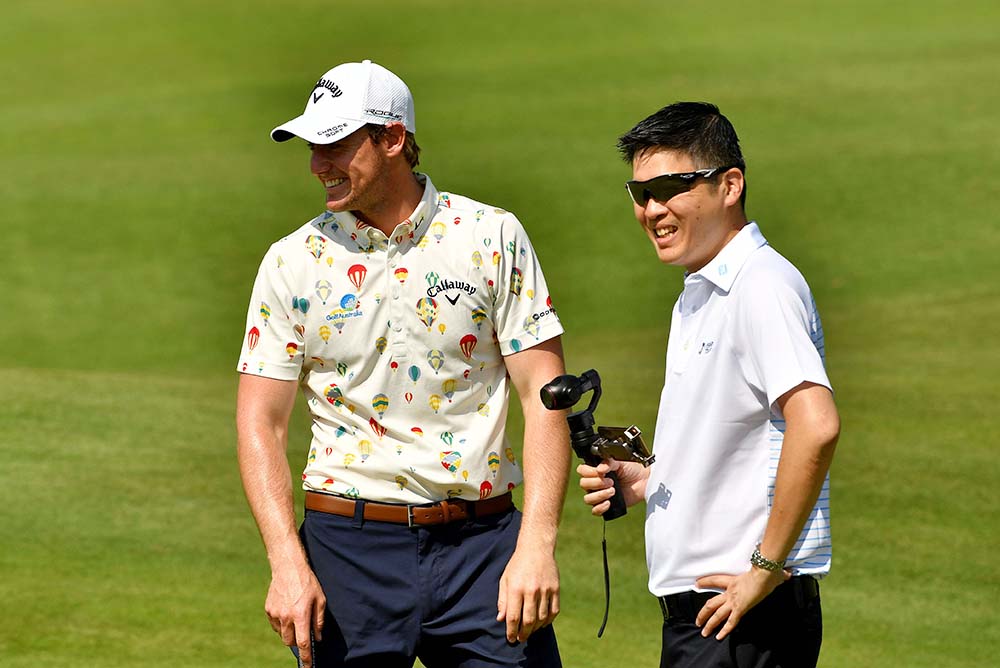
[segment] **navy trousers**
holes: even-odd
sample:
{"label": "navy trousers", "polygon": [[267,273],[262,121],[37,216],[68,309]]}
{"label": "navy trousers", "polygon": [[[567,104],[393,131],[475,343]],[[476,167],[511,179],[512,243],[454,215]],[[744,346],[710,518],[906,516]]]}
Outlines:
{"label": "navy trousers", "polygon": [[499,580],[515,547],[521,516],[516,510],[466,521],[420,528],[361,519],[360,511],[354,519],[308,510],[300,532],[311,564],[328,600],[322,641],[315,644],[317,668],[371,666],[382,668],[410,668],[418,656],[427,668],[534,667],[559,668],[561,664],[552,626],[534,632],[525,643],[507,643],[504,622],[496,622]]}

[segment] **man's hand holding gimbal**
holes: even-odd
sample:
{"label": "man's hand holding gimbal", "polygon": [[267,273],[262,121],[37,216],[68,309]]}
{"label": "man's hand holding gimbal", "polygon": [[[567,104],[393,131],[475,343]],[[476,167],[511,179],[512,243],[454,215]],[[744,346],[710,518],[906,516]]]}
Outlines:
{"label": "man's hand holding gimbal", "polygon": [[580,464],[576,470],[580,478],[580,487],[585,491],[584,502],[592,506],[592,515],[601,516],[610,508],[610,499],[615,493],[613,481],[605,476],[609,472],[613,471],[617,474],[620,486],[625,496],[626,506],[631,506],[645,499],[645,489],[650,470],[637,462],[622,462],[612,459],[603,461],[596,467]]}

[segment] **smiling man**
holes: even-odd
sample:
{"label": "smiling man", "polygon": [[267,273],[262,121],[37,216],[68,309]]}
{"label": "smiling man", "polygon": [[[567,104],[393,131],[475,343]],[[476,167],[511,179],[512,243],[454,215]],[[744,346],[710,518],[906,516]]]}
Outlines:
{"label": "smiling man", "polygon": [[664,615],[662,667],[802,668],[816,665],[822,637],[818,580],[828,573],[831,560],[828,471],[839,434],[839,419],[824,366],[822,326],[808,285],[794,266],[768,245],[757,224],[745,217],[746,167],[734,128],[713,104],[682,102],[660,109],[620,138],[619,147],[634,173],[627,185],[636,218],[661,262],[685,268],[684,288],[673,310],[654,445],[655,463],[648,469],[633,463],[606,462],[597,467],[579,466],[582,487],[595,515],[605,512],[615,491],[605,474],[616,469],[627,505],[647,501],[646,544],[650,591],[658,598]]}
{"label": "smiling man", "polygon": [[[559,577],[554,555],[557,528],[568,475],[569,445],[563,414],[546,410],[538,398],[541,386],[564,371],[560,341],[562,331],[533,248],[515,215],[435,187],[427,176],[413,171],[419,159],[412,97],[406,85],[385,67],[366,61],[341,65],[327,72],[309,92],[304,113],[272,131],[275,142],[299,137],[311,147],[310,169],[325,191],[325,211],[271,247],[263,259],[253,289],[241,359],[237,414],[240,467],[244,488],[266,548],[272,577],[264,608],[272,627],[307,666],[412,666],[417,656],[426,666],[561,666],[551,622],[559,611]],[[287,455],[289,418],[300,386],[312,418],[312,438],[301,477],[305,495],[305,520],[297,532]],[[519,465],[505,432],[510,384],[516,388],[524,414],[523,465]],[[510,490],[524,482],[523,512],[514,508]]]}

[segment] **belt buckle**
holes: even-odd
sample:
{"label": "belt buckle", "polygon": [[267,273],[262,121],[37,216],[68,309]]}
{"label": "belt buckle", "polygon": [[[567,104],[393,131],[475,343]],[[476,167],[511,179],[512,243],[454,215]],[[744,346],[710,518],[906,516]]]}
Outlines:
{"label": "belt buckle", "polygon": [[415,525],[413,509],[413,505],[406,505],[407,515],[407,524],[408,528],[412,529]]}

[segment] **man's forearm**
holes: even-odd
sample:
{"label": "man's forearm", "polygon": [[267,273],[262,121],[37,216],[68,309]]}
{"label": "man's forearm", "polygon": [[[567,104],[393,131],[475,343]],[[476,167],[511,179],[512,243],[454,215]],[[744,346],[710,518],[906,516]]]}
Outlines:
{"label": "man's forearm", "polygon": [[506,357],[505,361],[510,377],[516,388],[522,409],[525,423],[522,456],[524,483],[524,505],[518,549],[531,542],[533,547],[554,550],[557,530],[568,481],[570,453],[568,431],[565,420],[565,411],[548,411],[541,402],[539,392],[543,385],[565,372],[560,337],[555,337],[526,350]]}
{"label": "man's forearm", "polygon": [[285,446],[276,435],[257,432],[240,438],[239,449],[239,463],[245,493],[262,538],[272,569],[284,564],[305,562],[305,554],[297,534],[290,473],[285,454]]}
{"label": "man's forearm", "polygon": [[793,443],[789,445],[787,435],[775,485],[774,500],[760,549],[767,558],[780,561],[786,558],[797,540],[819,496],[832,456],[832,450],[816,450]]}
{"label": "man's forearm", "polygon": [[[839,434],[839,419],[827,389],[819,386],[808,389],[814,398],[796,405],[794,396],[786,406],[786,430],[776,477],[774,499],[760,550],[766,558],[778,561],[785,559],[795,544],[818,498],[831,463]],[[806,399],[806,395],[799,395],[798,400]]]}
{"label": "man's forearm", "polygon": [[262,537],[272,569],[280,565],[289,563],[300,566],[307,561],[296,531],[290,472],[286,457],[288,424],[297,390],[295,383],[243,375],[240,380],[237,404],[238,459],[244,491]]}
{"label": "man's forearm", "polygon": [[556,541],[556,535],[567,486],[570,460],[570,449],[564,411],[548,411],[542,406],[538,397],[534,396],[521,403],[526,404],[533,401],[537,406],[525,406],[525,427],[523,453],[524,501],[521,536],[520,540],[529,540],[534,545],[554,549]]}

